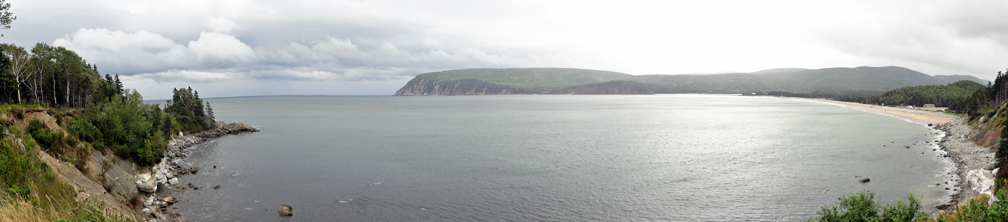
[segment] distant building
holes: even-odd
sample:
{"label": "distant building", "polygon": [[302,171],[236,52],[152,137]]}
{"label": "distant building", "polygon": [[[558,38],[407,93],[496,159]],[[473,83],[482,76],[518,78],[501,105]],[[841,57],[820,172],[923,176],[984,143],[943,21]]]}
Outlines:
{"label": "distant building", "polygon": [[935,108],[935,105],[933,104],[925,104],[924,103],[923,108]]}

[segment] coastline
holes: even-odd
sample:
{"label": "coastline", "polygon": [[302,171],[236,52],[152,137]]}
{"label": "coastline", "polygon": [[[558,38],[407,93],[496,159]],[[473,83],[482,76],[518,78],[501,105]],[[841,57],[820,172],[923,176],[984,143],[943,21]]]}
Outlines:
{"label": "coastline", "polygon": [[979,133],[962,118],[948,114],[937,112],[907,109],[828,100],[812,99],[804,99],[808,101],[821,102],[874,113],[896,117],[929,127],[943,132],[938,148],[939,155],[952,168],[943,174],[952,177],[943,184],[934,184],[938,186],[948,186],[944,189],[949,192],[948,199],[934,209],[928,210],[934,212],[943,212],[948,209],[953,209],[958,203],[964,203],[973,198],[983,195],[992,196],[992,190],[994,183],[994,175],[992,171],[995,164],[994,152],[992,148],[978,145],[973,139]]}
{"label": "coastline", "polygon": [[181,134],[168,142],[168,147],[160,163],[152,167],[150,173],[137,175],[137,187],[142,190],[139,200],[144,217],[150,221],[186,221],[186,217],[176,210],[174,203],[180,201],[174,197],[165,195],[163,191],[170,190],[178,191],[188,189],[178,180],[185,175],[198,173],[200,167],[193,167],[189,168],[182,166],[182,160],[188,157],[188,150],[213,139],[229,135],[235,135],[247,133],[259,132],[259,130],[242,123],[231,123],[217,122],[217,128],[187,135]]}

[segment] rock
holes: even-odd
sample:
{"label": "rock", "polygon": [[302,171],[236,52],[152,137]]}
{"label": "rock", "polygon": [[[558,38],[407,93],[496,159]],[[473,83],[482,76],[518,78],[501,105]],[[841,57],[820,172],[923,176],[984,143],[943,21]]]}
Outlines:
{"label": "rock", "polygon": [[954,206],[953,204],[943,204],[935,207],[940,210],[945,210],[950,208]]}
{"label": "rock", "polygon": [[143,206],[149,206],[153,205],[154,201],[155,201],[155,197],[154,196],[150,196],[145,200],[144,204],[146,204]]}
{"label": "rock", "polygon": [[967,171],[966,178],[973,190],[981,194],[985,194],[989,196],[993,196],[992,188],[994,185],[994,176],[985,170],[979,169]]}
{"label": "rock", "polygon": [[152,193],[156,192],[157,184],[155,178],[150,175],[149,173],[147,173],[143,174],[137,175],[137,178],[136,185],[139,191],[150,193]]}
{"label": "rock", "polygon": [[149,208],[143,208],[142,212],[147,215],[153,214],[153,211]]}
{"label": "rock", "polygon": [[198,167],[192,167],[194,168],[190,168],[190,170],[189,170],[191,174],[195,174],[201,169]]}
{"label": "rock", "polygon": [[932,123],[929,123],[926,125],[930,127],[934,125]]}
{"label": "rock", "polygon": [[178,178],[172,178],[168,180],[168,185],[173,185],[178,184]]}
{"label": "rock", "polygon": [[289,205],[281,205],[278,209],[278,214],[281,216],[293,216],[294,214],[292,207]]}
{"label": "rock", "polygon": [[212,188],[214,189],[218,189],[222,186],[219,185],[217,185]]}
{"label": "rock", "polygon": [[173,197],[166,197],[161,200],[167,203],[173,203],[174,199]]}
{"label": "rock", "polygon": [[861,183],[866,183],[870,182],[870,178],[865,178],[858,181]]}

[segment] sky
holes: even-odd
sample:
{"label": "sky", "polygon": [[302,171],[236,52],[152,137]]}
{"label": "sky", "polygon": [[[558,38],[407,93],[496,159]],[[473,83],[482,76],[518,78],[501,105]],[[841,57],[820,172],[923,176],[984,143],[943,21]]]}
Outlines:
{"label": "sky", "polygon": [[119,74],[126,87],[138,90],[147,99],[169,98],[172,88],[193,87],[205,98],[270,95],[391,95],[414,76],[428,72],[468,68],[562,67],[605,70],[634,74],[693,74],[756,71],[775,68],[816,68],[874,66],[901,66],[932,75],[972,75],[989,81],[1008,66],[1008,20],[1001,15],[1008,10],[1008,5],[1000,1],[895,0],[889,1],[685,1],[420,0],[296,0],[288,1],[244,0],[7,0],[17,18],[9,30],[0,30],[0,40],[29,48],[40,42],[72,49],[103,73]]}

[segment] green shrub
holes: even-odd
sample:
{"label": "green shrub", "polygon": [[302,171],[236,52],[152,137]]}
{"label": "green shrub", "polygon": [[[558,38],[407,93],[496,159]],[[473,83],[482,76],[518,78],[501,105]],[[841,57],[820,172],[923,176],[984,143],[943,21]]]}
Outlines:
{"label": "green shrub", "polygon": [[97,127],[93,125],[89,119],[85,118],[72,118],[64,127],[67,131],[84,141],[92,143],[103,137],[102,136],[102,133]]}
{"label": "green shrub", "polygon": [[28,131],[34,140],[38,142],[41,147],[46,151],[52,151],[59,146],[65,143],[65,139],[61,133],[48,129],[44,123],[36,119],[31,121],[30,120]]}
{"label": "green shrub", "polygon": [[[120,157],[132,159],[138,164],[144,166],[152,165],[161,159],[167,144],[160,130],[155,127],[151,120],[150,105],[144,104],[138,94],[134,93],[122,102],[112,101],[95,108],[88,118],[96,129],[100,131],[100,143],[96,142],[96,147],[105,146],[110,147],[113,152]],[[86,124],[81,123],[82,127],[86,127]]]}
{"label": "green shrub", "polygon": [[958,206],[955,211],[939,214],[935,219],[929,220],[932,221],[942,222],[963,221],[1008,221],[1008,198],[1008,194],[1006,194],[1005,190],[1002,190],[997,193],[997,199],[990,204],[988,204],[989,198],[985,195],[971,200],[965,204]]}
{"label": "green shrub", "polygon": [[25,114],[23,109],[19,106],[12,106],[10,109],[11,111],[14,115],[16,117],[19,119],[23,119]]}
{"label": "green shrub", "polygon": [[874,193],[870,191],[864,191],[839,198],[840,203],[831,205],[823,206],[819,212],[819,217],[807,220],[810,221],[821,221],[825,222],[840,221],[863,222],[886,221],[913,221],[928,220],[928,215],[922,209],[919,200],[910,195],[907,205],[900,201],[882,206],[874,200]]}

